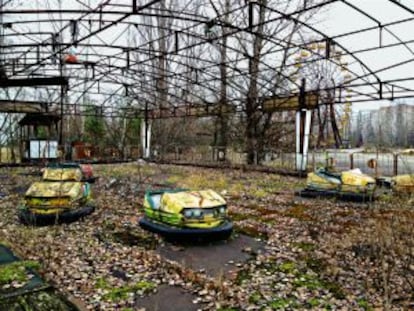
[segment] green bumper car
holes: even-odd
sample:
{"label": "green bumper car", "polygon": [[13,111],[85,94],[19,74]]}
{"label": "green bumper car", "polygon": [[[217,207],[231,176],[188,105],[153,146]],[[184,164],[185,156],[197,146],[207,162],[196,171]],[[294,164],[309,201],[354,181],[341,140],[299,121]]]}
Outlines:
{"label": "green bumper car", "polygon": [[43,177],[43,181],[33,183],[27,191],[24,197],[24,201],[21,207],[19,207],[19,212],[18,216],[22,223],[34,225],[47,225],[61,223],[67,223],[75,221],[93,212],[95,208],[91,196],[90,184],[82,181],[82,173],[79,169],[69,168],[47,168],[44,173]]}
{"label": "green bumper car", "polygon": [[206,241],[227,239],[231,234],[234,226],[227,216],[227,205],[224,199],[218,194],[212,190],[191,191],[185,190],[161,190],[159,191],[148,191],[145,196],[144,203],[144,217],[140,219],[139,224],[142,228],[154,233],[160,234],[167,239],[180,241],[191,240],[202,240]]}

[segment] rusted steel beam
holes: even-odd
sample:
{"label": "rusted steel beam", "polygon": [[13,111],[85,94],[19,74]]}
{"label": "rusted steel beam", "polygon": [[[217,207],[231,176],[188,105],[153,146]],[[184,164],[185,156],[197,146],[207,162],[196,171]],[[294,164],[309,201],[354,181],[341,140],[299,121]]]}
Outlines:
{"label": "rusted steel beam", "polygon": [[0,100],[0,112],[13,113],[29,113],[44,112],[48,111],[48,108],[49,104],[44,102],[25,101],[15,100]]}
{"label": "rusted steel beam", "polygon": [[35,86],[41,86],[62,85],[68,85],[68,79],[64,77],[60,77],[59,76],[55,77],[41,78],[31,78],[9,79],[0,79],[0,87],[14,87]]}

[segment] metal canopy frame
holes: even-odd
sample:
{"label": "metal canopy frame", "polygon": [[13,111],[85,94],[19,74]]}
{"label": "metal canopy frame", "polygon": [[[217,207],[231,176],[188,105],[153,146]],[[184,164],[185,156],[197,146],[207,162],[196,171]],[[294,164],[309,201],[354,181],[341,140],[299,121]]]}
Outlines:
{"label": "metal canopy frame", "polygon": [[[344,70],[349,78],[318,85],[316,90],[335,94],[334,103],[341,104],[348,102],[358,103],[414,97],[414,77],[405,72],[414,70],[414,34],[401,33],[400,27],[407,29],[414,24],[414,5],[408,1],[384,0],[380,1],[401,10],[400,16],[393,20],[386,20],[364,8],[355,0],[238,1],[226,12],[220,11],[220,1],[106,0],[35,0],[21,8],[18,1],[2,0],[0,34],[1,50],[1,88],[15,89],[15,101],[26,102],[36,93],[42,93],[42,102],[47,102],[52,106],[61,105],[61,115],[88,115],[88,106],[93,104],[102,107],[103,116],[113,116],[163,118],[190,116],[202,117],[223,114],[245,113],[244,103],[248,89],[249,65],[253,58],[247,50],[240,50],[241,41],[249,47],[248,37],[261,36],[267,46],[263,58],[259,60],[260,78],[257,82],[260,93],[257,110],[263,109],[259,102],[272,97],[284,97],[297,93],[300,87],[300,80],[294,78],[301,69],[327,63],[332,67]],[[347,9],[362,20],[357,29],[343,29],[340,24],[336,33],[327,31],[312,18],[318,13],[323,21],[324,13],[334,7]],[[371,55],[387,53],[396,48],[402,49],[410,56],[372,67]],[[229,76],[226,82],[228,110],[218,109],[220,88],[220,66],[224,66]],[[276,34],[269,31],[257,32],[262,25],[266,29],[279,26],[282,32],[295,27],[300,29],[290,37]],[[268,17],[262,24],[258,22],[258,9],[265,4]],[[65,63],[64,58],[74,47],[77,51],[75,63]],[[356,47],[345,42],[357,38],[367,38],[365,46]],[[225,38],[228,57],[222,61],[218,56]],[[30,91],[20,93],[18,87],[33,87]],[[308,92],[315,92],[314,86],[308,83]],[[163,52],[159,47],[162,41],[167,45]],[[273,6],[274,1],[286,4],[284,6]],[[315,45],[324,45],[323,49],[313,49]],[[284,52],[287,57],[281,64],[281,56]],[[165,2],[176,4],[167,8]],[[160,69],[161,61],[168,65]],[[298,57],[302,53],[310,55],[306,57]],[[401,73],[389,74],[400,69]],[[61,98],[67,91],[67,99]],[[195,3],[204,4],[196,8]]]}

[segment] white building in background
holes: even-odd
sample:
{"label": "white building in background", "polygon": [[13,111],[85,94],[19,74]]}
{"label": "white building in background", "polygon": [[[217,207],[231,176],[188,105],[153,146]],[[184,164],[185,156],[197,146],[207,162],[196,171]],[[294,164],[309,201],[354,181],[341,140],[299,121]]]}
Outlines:
{"label": "white building in background", "polygon": [[387,147],[405,147],[414,146],[414,105],[402,103],[379,108],[380,109],[365,111],[360,111],[354,115],[351,121],[351,126],[352,140],[354,145],[379,145]]}

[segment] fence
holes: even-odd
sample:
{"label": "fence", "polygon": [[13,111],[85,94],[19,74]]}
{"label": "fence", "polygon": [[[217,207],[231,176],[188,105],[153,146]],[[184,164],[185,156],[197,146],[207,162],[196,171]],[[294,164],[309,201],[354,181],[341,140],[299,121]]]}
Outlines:
{"label": "fence", "polygon": [[[364,173],[375,176],[393,176],[399,174],[410,174],[414,173],[414,154],[392,153],[370,153],[358,151],[346,150],[331,150],[329,151],[311,151],[308,156],[308,170],[313,170],[318,167],[322,166],[331,165],[337,170],[346,170],[354,168],[359,168]],[[194,163],[206,163],[216,162],[214,149],[210,147],[200,149],[195,147],[185,148],[176,147],[175,151],[164,154],[161,159],[168,161],[178,161]],[[277,168],[281,168],[291,170],[295,170],[295,153],[290,152],[270,151],[265,154],[265,158],[261,165]],[[247,157],[246,153],[231,150],[227,150],[226,155],[226,161],[235,164],[245,164]],[[368,165],[371,161],[371,167]]]}
{"label": "fence", "polygon": [[[308,156],[308,170],[313,170],[318,167],[322,166],[331,165],[338,170],[345,170],[353,168],[359,168],[364,173],[375,176],[393,176],[399,174],[410,174],[414,173],[414,152],[408,153],[370,153],[352,150],[331,150],[327,151],[311,151]],[[201,164],[217,163],[217,149],[209,146],[197,147],[182,147],[178,146],[169,152],[162,154],[154,152],[154,158],[159,160],[185,162]],[[131,146],[125,149],[123,154],[113,148],[100,148],[88,146],[76,146],[72,151],[72,160],[81,160],[94,159],[98,160],[135,159],[140,156],[139,148]],[[281,168],[289,170],[295,170],[295,154],[291,152],[271,151],[267,151],[261,165],[276,168]],[[245,164],[247,159],[247,154],[227,148],[225,161],[232,164]],[[11,150],[6,148],[2,148],[0,163],[15,163],[20,161],[11,158]],[[369,162],[376,164],[369,166]]]}
{"label": "fence", "polygon": [[[348,169],[359,168],[364,173],[375,176],[393,176],[399,174],[410,174],[414,173],[414,154],[394,153],[373,153],[332,150],[327,152],[315,151],[310,152],[308,159],[308,169],[313,171],[316,167],[330,165],[339,171]],[[263,165],[268,165],[274,167],[282,167],[290,169],[295,169],[295,153],[276,154],[270,161],[266,161]]]}

